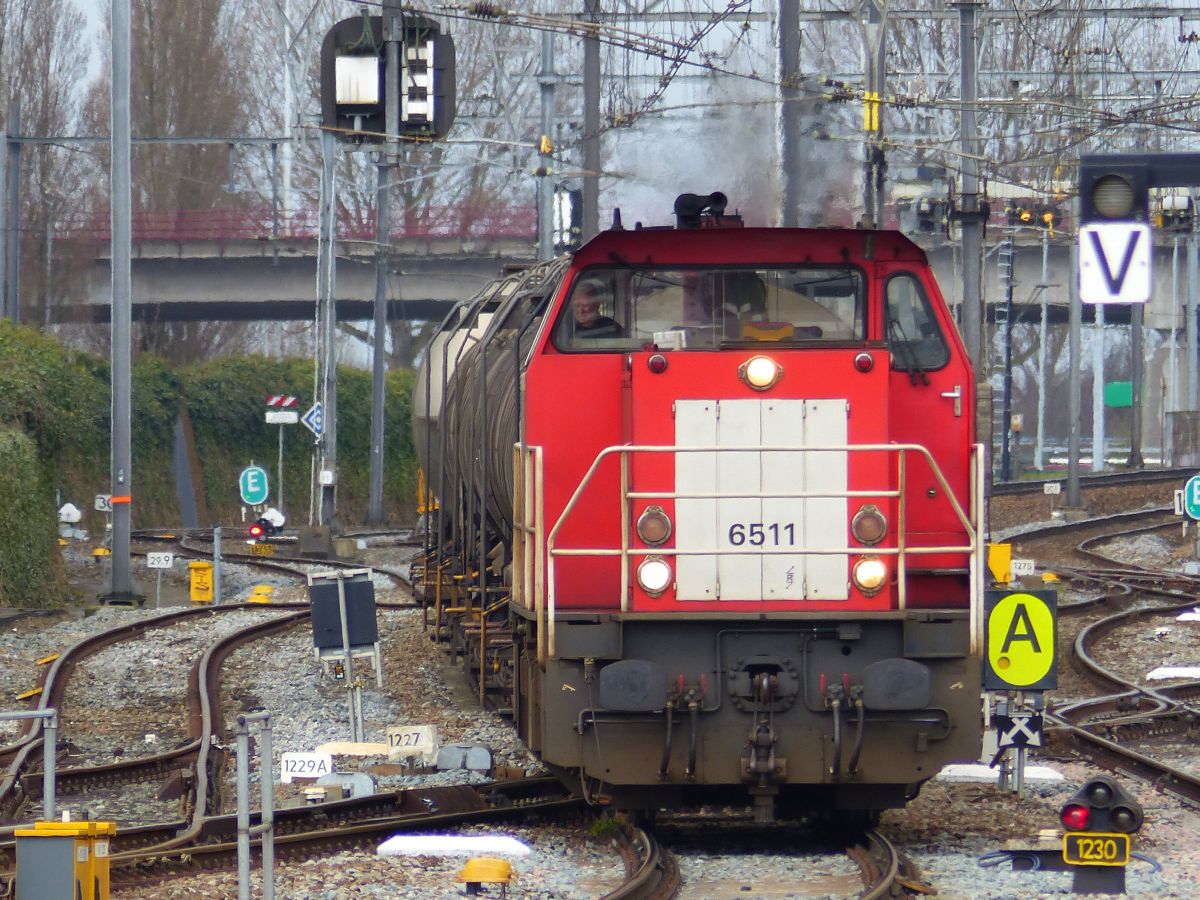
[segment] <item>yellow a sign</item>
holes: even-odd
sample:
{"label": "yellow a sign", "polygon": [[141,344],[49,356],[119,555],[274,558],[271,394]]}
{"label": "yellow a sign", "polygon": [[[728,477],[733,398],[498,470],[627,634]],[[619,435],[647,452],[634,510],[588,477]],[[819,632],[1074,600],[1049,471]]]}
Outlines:
{"label": "yellow a sign", "polygon": [[985,633],[984,688],[988,690],[1047,690],[1056,686],[1056,594],[1051,590],[1010,592],[988,590],[985,597]]}

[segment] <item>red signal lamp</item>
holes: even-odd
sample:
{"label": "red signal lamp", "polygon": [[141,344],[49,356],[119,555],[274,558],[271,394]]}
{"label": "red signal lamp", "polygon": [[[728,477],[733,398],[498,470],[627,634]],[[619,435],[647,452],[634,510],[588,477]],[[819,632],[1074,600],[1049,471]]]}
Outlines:
{"label": "red signal lamp", "polygon": [[1074,831],[1082,831],[1088,828],[1090,820],[1090,809],[1086,806],[1079,804],[1072,803],[1064,806],[1060,814],[1061,821],[1065,828]]}
{"label": "red signal lamp", "polygon": [[266,530],[264,526],[260,522],[256,521],[248,526],[248,533],[251,539],[258,539],[265,536]]}

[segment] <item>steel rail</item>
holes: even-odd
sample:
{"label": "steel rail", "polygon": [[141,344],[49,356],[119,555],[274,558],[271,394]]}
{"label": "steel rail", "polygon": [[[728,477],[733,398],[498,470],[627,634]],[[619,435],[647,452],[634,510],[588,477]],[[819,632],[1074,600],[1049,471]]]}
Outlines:
{"label": "steel rail", "polygon": [[[1102,526],[1109,523],[1153,517],[1159,517],[1169,514],[1173,516],[1174,512],[1172,507],[1163,506],[1134,511],[1124,512],[1074,521],[1062,521],[1049,524],[1041,523],[1030,526],[1026,529],[1008,532],[1005,541],[1011,543],[1019,541],[1040,539]],[[1158,523],[1164,525],[1169,523]]]}
{"label": "steel rail", "polygon": [[602,896],[601,900],[667,900],[677,894],[681,884],[681,878],[676,857],[661,845],[653,833],[640,828],[626,826],[618,836],[618,847],[626,866],[626,880],[614,890]]}
{"label": "steel rail", "polygon": [[[213,737],[223,735],[224,725],[219,720],[219,672],[225,658],[241,646],[271,633],[293,627],[311,615],[307,604],[277,604],[273,609],[294,611],[236,631],[212,642],[193,666],[187,685],[188,727],[192,742],[150,757],[97,766],[60,770],[59,775],[69,792],[89,783],[120,783],[180,769],[181,764],[194,766],[191,784],[194,795],[190,802],[192,813],[187,821],[147,825],[124,831],[136,846],[148,846],[158,852],[187,844],[211,827],[207,822],[222,818],[208,815],[208,808],[215,800],[211,795],[210,757],[214,755]],[[129,623],[84,639],[66,651],[46,678],[59,698],[65,689],[66,676],[79,661],[107,646],[152,627],[174,624],[178,620],[208,613],[271,609],[257,604],[240,604],[217,607],[189,609],[159,616],[142,623]],[[30,750],[41,743],[30,736],[19,752],[12,767],[12,784],[24,787],[26,796],[34,790],[39,773],[22,775],[20,769]],[[0,841],[0,858],[14,850],[11,840]],[[379,604],[382,609],[415,609],[411,604]],[[11,838],[16,825],[0,828],[0,838]]]}
{"label": "steel rail", "polygon": [[[1092,489],[1141,483],[1150,484],[1165,482],[1181,484],[1195,473],[1195,468],[1175,467],[1177,468],[1147,469],[1127,472],[1099,473],[1080,476],[1081,488]],[[1027,494],[1043,494],[1043,484],[1054,481],[1059,481],[1067,476],[1064,471],[1061,478],[1041,478],[1034,480],[992,483],[991,496],[1019,496]]]}
{"label": "steel rail", "polygon": [[[192,618],[209,613],[209,609],[195,608],[166,613],[144,621],[128,623],[81,639],[60,654],[44,672],[40,684],[42,689],[37,708],[42,709],[52,707],[61,709],[63,697],[70,674],[80,662],[114,644],[142,634],[148,630],[172,625],[183,619]],[[41,747],[40,722],[30,720],[26,725],[22,736],[17,742],[0,748],[0,760],[8,764],[0,780],[0,818],[15,819],[14,803],[19,803],[18,791],[22,771],[31,754]],[[244,609],[244,606],[229,606],[221,609]],[[0,828],[0,835],[8,829]]]}
{"label": "steel rail", "polygon": [[867,882],[865,889],[859,895],[860,900],[876,900],[880,898],[893,896],[902,869],[901,856],[895,845],[880,832],[870,829],[864,833],[866,844],[847,849],[848,854],[857,861]]}
{"label": "steel rail", "polygon": [[[1098,733],[1093,729],[1163,731],[1169,723],[1178,720],[1181,727],[1173,730],[1189,730],[1200,711],[1200,706],[1190,701],[1200,693],[1200,681],[1187,682],[1160,689],[1151,688],[1128,680],[1101,665],[1091,654],[1090,649],[1101,638],[1131,620],[1174,614],[1197,605],[1194,593],[1137,584],[1138,579],[1162,574],[1132,566],[1112,573],[1114,578],[1132,578],[1131,591],[1166,597],[1179,602],[1121,611],[1099,619],[1079,630],[1073,643],[1073,654],[1089,677],[1115,690],[1103,696],[1047,708],[1045,715],[1047,725],[1061,736],[1071,736],[1080,751],[1099,764],[1149,782],[1194,806],[1200,806],[1200,778],[1141,753]],[[1085,543],[1113,538],[1118,535],[1090,538]],[[1133,534],[1153,528],[1133,529]],[[1194,586],[1196,579],[1186,579]]]}

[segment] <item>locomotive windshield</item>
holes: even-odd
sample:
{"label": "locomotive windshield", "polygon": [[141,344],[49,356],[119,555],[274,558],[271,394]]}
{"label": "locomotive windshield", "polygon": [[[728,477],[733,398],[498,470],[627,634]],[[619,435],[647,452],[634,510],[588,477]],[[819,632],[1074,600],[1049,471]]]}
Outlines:
{"label": "locomotive windshield", "polygon": [[711,349],[727,345],[768,341],[788,345],[804,345],[860,341],[864,338],[864,280],[860,270],[846,266],[816,266],[799,268],[725,269],[705,268],[673,269],[589,269],[578,278],[554,328],[554,345],[561,350],[615,350],[640,349],[651,343],[664,350]]}

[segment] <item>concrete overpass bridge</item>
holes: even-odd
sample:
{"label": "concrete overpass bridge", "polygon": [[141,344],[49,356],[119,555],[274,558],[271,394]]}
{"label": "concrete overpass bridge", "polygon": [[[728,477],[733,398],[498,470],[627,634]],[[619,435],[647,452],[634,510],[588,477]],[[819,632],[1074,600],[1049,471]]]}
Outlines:
{"label": "concrete overpass bridge", "polygon": [[[136,321],[240,321],[311,320],[315,313],[318,230],[314,214],[274,218],[269,211],[222,210],[138,215],[134,220],[132,272],[133,316]],[[469,218],[456,208],[429,209],[396,225],[392,235],[388,285],[389,317],[395,319],[441,319],[454,303],[470,297],[507,267],[527,264],[535,259],[535,218],[533,209],[517,207]],[[358,221],[344,215],[337,225],[336,295],[338,320],[366,320],[372,318],[375,293],[375,228],[372,214]],[[106,215],[96,221],[77,223],[64,236],[89,249],[92,259],[85,303],[52,308],[50,321],[108,323],[111,313],[110,231]]]}
{"label": "concrete overpass bridge", "polygon": [[[314,211],[273,216],[270,209],[184,211],[168,214],[140,214],[134,219],[132,276],[135,321],[240,321],[311,320],[315,313],[317,242],[318,229]],[[441,319],[454,303],[468,298],[507,267],[527,264],[535,258],[535,210],[531,207],[507,207],[468,212],[458,207],[427,207],[396,223],[392,233],[388,315],[394,319]],[[371,319],[375,292],[374,215],[367,209],[359,219],[343,213],[337,227],[336,295],[338,320]],[[92,260],[85,303],[52,308],[50,322],[109,322],[111,283],[107,213],[96,218],[67,225],[61,235],[87,248]],[[1036,321],[1041,314],[1042,230],[1027,227],[1017,234],[1014,264],[1016,314],[1021,321]],[[1172,314],[1172,236],[1159,236],[1155,262],[1155,299],[1146,308],[1145,327],[1167,329],[1180,324]],[[916,234],[912,237],[926,249],[944,294],[953,305],[962,300],[961,247],[937,235]],[[1072,235],[1059,233],[1049,242],[1047,292],[1052,321],[1066,321]],[[984,295],[990,311],[1006,297],[996,250],[1000,231],[989,230],[988,255],[983,264]],[[1108,323],[1129,322],[1129,307],[1111,306],[1105,310]],[[1185,252],[1180,246],[1178,294],[1181,303],[1186,302]],[[1092,321],[1093,309],[1085,306],[1085,321]],[[44,321],[44,311],[38,310],[31,318]]]}

